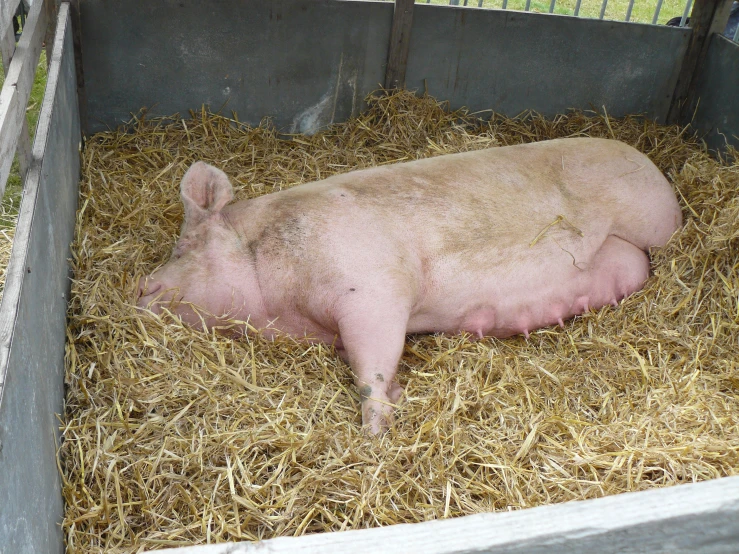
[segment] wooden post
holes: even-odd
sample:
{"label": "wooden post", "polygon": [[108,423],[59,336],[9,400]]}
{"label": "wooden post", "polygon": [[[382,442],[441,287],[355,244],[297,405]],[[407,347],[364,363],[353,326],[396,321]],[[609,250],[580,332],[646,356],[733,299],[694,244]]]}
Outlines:
{"label": "wooden post", "polygon": [[385,81],[385,89],[391,89],[404,88],[413,16],[414,0],[395,0],[394,12]]}
{"label": "wooden post", "polygon": [[70,0],[70,17],[72,28],[77,88],[77,95],[79,110],[83,141],[87,131],[87,108],[83,67],[81,29],[80,0]]}
{"label": "wooden post", "polygon": [[730,14],[732,0],[696,0],[691,14],[690,25],[692,31],[686,53],[684,58],[667,118],[667,124],[683,123],[688,121],[690,116],[686,111],[692,103],[695,92],[697,75],[705,58],[711,37],[714,32],[721,33],[725,27]]}
{"label": "wooden post", "polygon": [[47,26],[46,34],[44,38],[47,69],[50,66],[55,32],[55,25],[53,24],[56,20],[58,7],[57,0],[47,0],[46,2],[47,20],[52,23]]}

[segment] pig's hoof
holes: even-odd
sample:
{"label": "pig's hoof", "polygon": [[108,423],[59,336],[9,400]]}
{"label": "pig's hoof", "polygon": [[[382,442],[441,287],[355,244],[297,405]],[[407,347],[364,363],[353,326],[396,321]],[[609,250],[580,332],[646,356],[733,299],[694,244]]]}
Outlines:
{"label": "pig's hoof", "polygon": [[362,401],[362,419],[363,429],[371,435],[377,435],[387,431],[394,421],[394,407],[387,396],[381,395],[385,398],[380,398],[378,394],[378,397],[368,397]]}

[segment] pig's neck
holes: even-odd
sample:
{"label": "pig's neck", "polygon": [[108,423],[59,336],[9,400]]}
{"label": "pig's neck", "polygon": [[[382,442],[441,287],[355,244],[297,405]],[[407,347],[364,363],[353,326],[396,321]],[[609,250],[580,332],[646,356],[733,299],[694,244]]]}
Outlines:
{"label": "pig's neck", "polygon": [[216,325],[235,320],[247,322],[249,326],[260,329],[269,318],[260,281],[256,255],[253,249],[249,247],[249,229],[239,224],[239,219],[231,216],[228,206],[222,215],[225,221],[238,238],[239,248],[232,244],[226,250],[227,254],[221,249],[214,248],[207,253],[209,261],[215,268],[211,273],[219,277],[208,284],[207,288],[212,291],[211,301],[212,313],[223,314],[216,317]]}
{"label": "pig's neck", "polygon": [[245,321],[247,317],[249,325],[258,329],[264,328],[269,319],[269,312],[265,299],[259,277],[260,271],[254,255],[250,252],[247,257],[246,263],[241,263],[238,268],[235,268],[235,273],[239,275],[238,279],[240,292],[243,299],[243,307],[240,314]]}
{"label": "pig's neck", "polygon": [[[232,205],[226,208],[239,209],[237,214],[225,213],[227,220],[239,237],[243,253],[230,270],[238,275],[238,290],[243,300],[243,308],[239,310],[240,319],[246,322],[266,336],[293,331],[294,323],[289,294],[284,294],[286,289],[284,281],[286,260],[281,263],[276,263],[274,257],[265,254],[259,246],[264,230],[264,218],[265,196]],[[284,293],[275,293],[280,290]]]}

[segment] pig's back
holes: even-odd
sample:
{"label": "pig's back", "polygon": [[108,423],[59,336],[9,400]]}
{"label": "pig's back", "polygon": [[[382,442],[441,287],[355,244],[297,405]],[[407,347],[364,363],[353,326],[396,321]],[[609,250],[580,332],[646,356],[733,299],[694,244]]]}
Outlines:
{"label": "pig's back", "polygon": [[559,216],[585,234],[614,234],[642,248],[664,244],[680,222],[680,211],[670,184],[647,157],[622,142],[602,139],[570,138],[469,152],[368,169],[335,176],[324,181],[327,195],[349,195],[344,200],[361,214],[387,229],[395,228],[406,237],[413,236],[417,243],[438,251],[470,250],[477,245],[526,245]]}

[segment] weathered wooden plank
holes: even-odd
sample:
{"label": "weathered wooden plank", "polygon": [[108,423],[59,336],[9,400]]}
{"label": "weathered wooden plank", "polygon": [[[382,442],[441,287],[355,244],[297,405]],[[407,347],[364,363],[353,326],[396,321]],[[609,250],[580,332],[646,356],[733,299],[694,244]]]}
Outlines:
{"label": "weathered wooden plank", "polygon": [[413,21],[414,0],[395,0],[394,10],[385,81],[385,89],[405,88],[405,78],[409,54],[411,33]]}
{"label": "weathered wooden plank", "polygon": [[33,148],[33,161],[26,180],[0,313],[0,443],[0,550],[3,554],[28,553],[62,554],[65,550],[61,524],[63,513],[60,476],[56,464],[56,449],[60,441],[57,415],[63,411],[66,310],[70,284],[68,260],[73,236],[79,184],[79,143],[80,137],[72,41],[67,7],[62,3],[53,45],[52,60]]}
{"label": "weathered wooden plank", "polygon": [[12,59],[15,49],[15,41],[12,26],[11,28],[3,30],[2,38],[0,38],[0,53],[2,57],[3,71],[4,76],[8,71],[10,62]]}
{"label": "weathered wooden plank", "polygon": [[721,33],[725,27],[729,17],[733,0],[696,0],[692,10],[690,25],[692,31],[687,50],[684,57],[673,95],[667,119],[668,124],[681,123],[687,123],[690,118],[687,108],[692,102],[695,91],[697,75],[705,59],[712,33]]}
{"label": "weathered wooden plank", "polygon": [[730,477],[701,483],[620,495],[598,499],[508,512],[474,515],[453,519],[415,524],[394,525],[380,528],[274,539],[255,543],[234,543],[163,550],[168,554],[327,554],[350,552],[354,554],[422,552],[426,554],[543,554],[600,553],[705,554],[736,553],[739,549],[739,477]]}
{"label": "weathered wooden plank", "polygon": [[[31,162],[31,144],[28,129],[27,118],[24,119],[18,140],[16,152],[18,156],[21,181],[24,179]],[[15,53],[16,46],[14,33],[11,26],[5,34],[4,38],[0,39],[0,54],[2,58],[3,70],[7,74],[10,64]],[[53,2],[46,2],[50,4]]]}
{"label": "weathered wooden plank", "polygon": [[44,1],[37,0],[32,6],[14,56],[10,63],[0,97],[0,197],[4,191],[25,118],[26,108],[30,95],[48,21]]}
{"label": "weathered wooden plank", "polygon": [[21,0],[0,0],[0,33],[4,33],[0,39],[4,39],[8,28],[12,34],[12,19],[14,16],[18,6]]}

